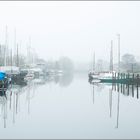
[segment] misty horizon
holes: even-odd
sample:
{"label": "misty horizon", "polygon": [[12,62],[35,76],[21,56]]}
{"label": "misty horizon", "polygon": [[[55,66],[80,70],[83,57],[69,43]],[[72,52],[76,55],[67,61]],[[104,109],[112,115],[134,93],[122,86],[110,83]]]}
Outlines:
{"label": "misty horizon", "polygon": [[103,2],[91,1],[86,2],[84,1],[74,2],[70,1],[64,2],[36,1],[32,2],[22,1],[5,2],[1,1],[0,4],[0,15],[1,19],[0,28],[0,43],[3,44],[5,43],[5,26],[9,27],[8,28],[8,46],[12,48],[14,47],[14,40],[15,28],[16,30],[16,42],[21,45],[21,52],[26,52],[27,47],[29,43],[29,38],[31,38],[31,46],[36,52],[40,58],[47,60],[56,60],[63,56],[67,56],[75,62],[82,62],[87,63],[92,61],[94,51],[96,55],[96,59],[102,59],[106,61],[110,61],[110,52],[111,40],[113,40],[113,50],[114,62],[117,62],[118,58],[118,49],[117,34],[120,33],[121,45],[121,56],[126,53],[134,54],[139,60],[139,50],[140,42],[139,38],[140,30],[139,26],[140,24],[140,19],[139,15],[140,11],[140,2],[131,2],[107,1]]}

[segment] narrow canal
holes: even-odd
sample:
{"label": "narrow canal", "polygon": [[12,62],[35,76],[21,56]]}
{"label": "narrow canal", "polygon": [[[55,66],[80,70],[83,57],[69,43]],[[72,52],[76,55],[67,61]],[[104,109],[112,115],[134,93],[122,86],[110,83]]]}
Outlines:
{"label": "narrow canal", "polygon": [[134,90],[134,97],[130,92],[130,95],[115,91],[111,91],[112,87],[110,84],[99,84],[93,85],[88,82],[88,78],[87,73],[83,74],[76,74],[68,76],[58,77],[51,77],[47,79],[37,79],[33,81],[25,87],[13,86],[7,93],[7,100],[4,96],[0,96],[0,128],[1,134],[0,138],[12,139],[16,138],[20,139],[29,138],[37,139],[35,138],[48,139],[68,139],[77,138],[81,139],[108,138],[140,138],[140,100],[136,93],[138,92]]}

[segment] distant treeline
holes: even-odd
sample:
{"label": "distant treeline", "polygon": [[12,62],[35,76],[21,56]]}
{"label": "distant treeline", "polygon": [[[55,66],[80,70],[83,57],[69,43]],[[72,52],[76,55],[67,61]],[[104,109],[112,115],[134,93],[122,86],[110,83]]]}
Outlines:
{"label": "distant treeline", "polygon": [[69,58],[64,56],[65,57],[60,57],[59,60],[52,61],[52,60],[46,62],[46,68],[49,70],[61,70],[65,73],[70,73],[74,71],[74,65],[73,61]]}

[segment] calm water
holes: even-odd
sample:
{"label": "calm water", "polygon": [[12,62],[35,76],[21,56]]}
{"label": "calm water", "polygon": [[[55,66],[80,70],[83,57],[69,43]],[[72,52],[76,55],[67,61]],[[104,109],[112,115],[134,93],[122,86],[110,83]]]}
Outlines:
{"label": "calm water", "polygon": [[90,139],[99,138],[140,138],[140,100],[135,89],[134,94],[129,93],[129,96],[126,91],[125,95],[112,89],[112,85],[106,84],[101,84],[93,85],[88,82],[87,74],[75,75],[74,76],[62,77],[51,78],[45,81],[43,80],[36,80],[25,87],[13,86],[7,93],[7,101],[4,96],[0,96],[0,129],[1,133],[0,138],[34,138],[43,138],[47,139],[54,138],[60,139],[65,138],[69,139],[74,138],[86,138]]}

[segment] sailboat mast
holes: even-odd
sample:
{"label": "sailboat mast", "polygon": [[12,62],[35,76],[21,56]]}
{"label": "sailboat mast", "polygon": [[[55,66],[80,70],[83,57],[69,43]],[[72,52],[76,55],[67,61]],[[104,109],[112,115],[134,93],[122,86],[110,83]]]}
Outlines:
{"label": "sailboat mast", "polygon": [[5,41],[4,54],[4,66],[8,65],[7,64],[7,53],[8,49],[7,51],[8,47],[8,38],[7,40],[8,36],[8,32],[7,34],[8,30],[7,32],[8,28],[6,25],[5,36]]}
{"label": "sailboat mast", "polygon": [[29,66],[31,63],[31,37],[29,37],[29,42],[27,50],[28,62]]}
{"label": "sailboat mast", "polygon": [[12,69],[13,63],[12,52],[12,48],[11,51],[11,72],[12,74]]}
{"label": "sailboat mast", "polygon": [[93,71],[95,71],[95,53],[94,51],[93,60]]}
{"label": "sailboat mast", "polygon": [[111,44],[110,57],[110,71],[113,71],[113,41],[111,39]]}
{"label": "sailboat mast", "polygon": [[19,67],[19,54],[18,47],[18,43],[17,45],[17,67]]}
{"label": "sailboat mast", "polygon": [[118,38],[118,72],[120,72],[120,34],[117,34]]}
{"label": "sailboat mast", "polygon": [[[16,58],[16,27],[14,30],[14,54],[13,54],[15,57]],[[16,65],[16,60],[15,58],[14,61],[14,65]]]}

